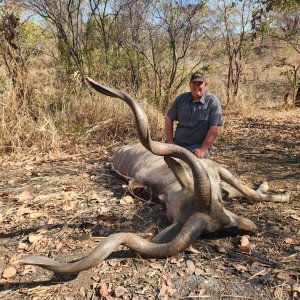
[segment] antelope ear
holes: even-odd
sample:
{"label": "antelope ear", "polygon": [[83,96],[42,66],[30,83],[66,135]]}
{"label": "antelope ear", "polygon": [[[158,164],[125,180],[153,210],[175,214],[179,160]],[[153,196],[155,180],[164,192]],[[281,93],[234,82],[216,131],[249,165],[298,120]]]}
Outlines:
{"label": "antelope ear", "polygon": [[193,182],[189,174],[185,168],[184,168],[180,162],[168,156],[164,156],[164,159],[170,169],[171,169],[175,176],[177,180],[183,189],[188,189],[192,188],[193,184]]}

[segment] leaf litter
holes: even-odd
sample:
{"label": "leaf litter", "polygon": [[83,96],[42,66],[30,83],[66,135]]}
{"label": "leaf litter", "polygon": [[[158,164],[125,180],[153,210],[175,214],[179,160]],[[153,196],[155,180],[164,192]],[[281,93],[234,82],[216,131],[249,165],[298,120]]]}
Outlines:
{"label": "leaf litter", "polygon": [[127,190],[127,182],[114,174],[109,167],[111,153],[97,148],[81,148],[82,153],[45,156],[38,159],[34,157],[20,157],[19,163],[7,159],[1,165],[0,191],[1,259],[0,299],[7,299],[191,299],[198,298],[221,299],[225,294],[227,298],[264,299],[297,299],[300,293],[299,280],[300,273],[299,238],[299,202],[300,196],[299,173],[295,168],[299,163],[300,136],[298,124],[288,115],[278,114],[273,118],[267,116],[242,119],[234,115],[229,115],[222,133],[226,138],[218,142],[212,158],[221,163],[240,176],[243,181],[253,187],[266,178],[275,193],[287,187],[292,191],[291,203],[264,203],[250,204],[240,200],[224,203],[229,209],[251,219],[259,226],[258,235],[248,236],[242,233],[229,234],[220,232],[212,235],[205,234],[184,252],[165,260],[144,258],[122,247],[99,266],[81,273],[75,278],[56,278],[49,272],[33,266],[20,266],[13,264],[17,259],[28,254],[38,254],[53,257],[61,261],[70,261],[82,257],[97,245],[98,240],[114,232],[131,231],[148,238],[168,225],[165,214],[165,208],[144,189],[136,195]]}

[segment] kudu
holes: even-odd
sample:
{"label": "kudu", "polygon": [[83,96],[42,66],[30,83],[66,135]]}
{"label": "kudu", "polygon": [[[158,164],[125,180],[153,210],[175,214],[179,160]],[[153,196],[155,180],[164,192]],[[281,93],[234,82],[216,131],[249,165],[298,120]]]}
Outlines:
{"label": "kudu", "polygon": [[149,242],[133,233],[120,233],[112,234],[105,238],[90,254],[78,261],[70,263],[60,263],[46,257],[38,256],[28,256],[20,259],[18,263],[24,265],[36,265],[54,272],[63,274],[79,272],[94,267],[106,258],[121,244],[145,256],[157,258],[163,258],[172,256],[184,250],[198,238],[204,230],[208,232],[213,232],[222,227],[233,227],[251,232],[256,232],[257,228],[253,222],[237,215],[225,209],[222,204],[222,193],[220,183],[221,179],[233,187],[225,192],[229,197],[242,195],[252,201],[288,201],[289,193],[278,195],[268,195],[263,193],[267,190],[267,183],[263,183],[256,192],[244,185],[226,169],[210,159],[199,159],[184,148],[174,145],[157,142],[151,140],[147,117],[145,113],[136,101],[128,95],[121,91],[100,85],[91,79],[87,78],[92,87],[104,95],[121,99],[129,105],[134,114],[140,144],[121,147],[114,156],[113,163],[115,170],[124,176],[132,178],[140,184],[149,186],[156,195],[166,201],[167,215],[172,224],[161,232]]}

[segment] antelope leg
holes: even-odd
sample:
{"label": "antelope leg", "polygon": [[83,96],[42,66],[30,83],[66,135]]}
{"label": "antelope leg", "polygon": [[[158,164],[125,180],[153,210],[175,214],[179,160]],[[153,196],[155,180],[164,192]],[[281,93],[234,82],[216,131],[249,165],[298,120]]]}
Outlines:
{"label": "antelope leg", "polygon": [[165,155],[164,159],[170,169],[171,169],[182,188],[190,188],[193,186],[193,182],[189,175],[187,171],[182,165],[181,163],[170,157],[166,156]]}
{"label": "antelope leg", "polygon": [[228,225],[223,227],[236,227],[241,230],[244,230],[249,232],[253,232],[253,233],[257,232],[257,228],[255,224],[250,220],[246,218],[239,216],[223,208],[225,213],[228,215],[231,221],[232,222]]}
{"label": "antelope leg", "polygon": [[136,190],[135,189],[141,188],[145,188],[147,187],[143,184],[134,179],[130,179],[128,183],[128,189],[132,191]]}
{"label": "antelope leg", "polygon": [[[245,195],[238,190],[237,189],[230,186],[225,186],[227,187],[221,187],[222,191],[222,192],[225,196],[225,198],[229,199],[245,197],[243,196]],[[260,184],[261,185],[257,188],[256,192],[260,194],[267,192],[269,187],[267,182],[265,181]]]}
{"label": "antelope leg", "polygon": [[178,223],[174,223],[172,224],[161,231],[155,236],[151,239],[151,242],[159,244],[170,242],[172,240],[173,240],[180,231],[182,227],[182,224]]}
{"label": "antelope leg", "polygon": [[269,194],[265,194],[261,192],[266,190],[266,188],[265,183],[262,183],[262,187],[257,190],[259,191],[256,191],[242,184],[238,178],[236,177],[230,172],[225,168],[219,165],[218,166],[218,172],[222,180],[229,184],[235,189],[239,191],[243,196],[244,197],[251,201],[257,202],[258,201],[279,202],[284,202],[289,201],[291,192],[287,191],[285,193],[273,195]]}

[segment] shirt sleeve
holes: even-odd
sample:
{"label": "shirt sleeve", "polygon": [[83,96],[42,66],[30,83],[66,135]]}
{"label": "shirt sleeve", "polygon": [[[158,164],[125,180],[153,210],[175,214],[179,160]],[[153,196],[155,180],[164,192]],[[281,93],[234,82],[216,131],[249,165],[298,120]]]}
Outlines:
{"label": "shirt sleeve", "polygon": [[178,120],[178,98],[176,98],[174,102],[172,104],[167,114],[168,118],[169,116],[172,121]]}
{"label": "shirt sleeve", "polygon": [[209,126],[221,126],[222,124],[222,111],[221,106],[218,100],[217,101],[212,107],[210,111],[209,120]]}

